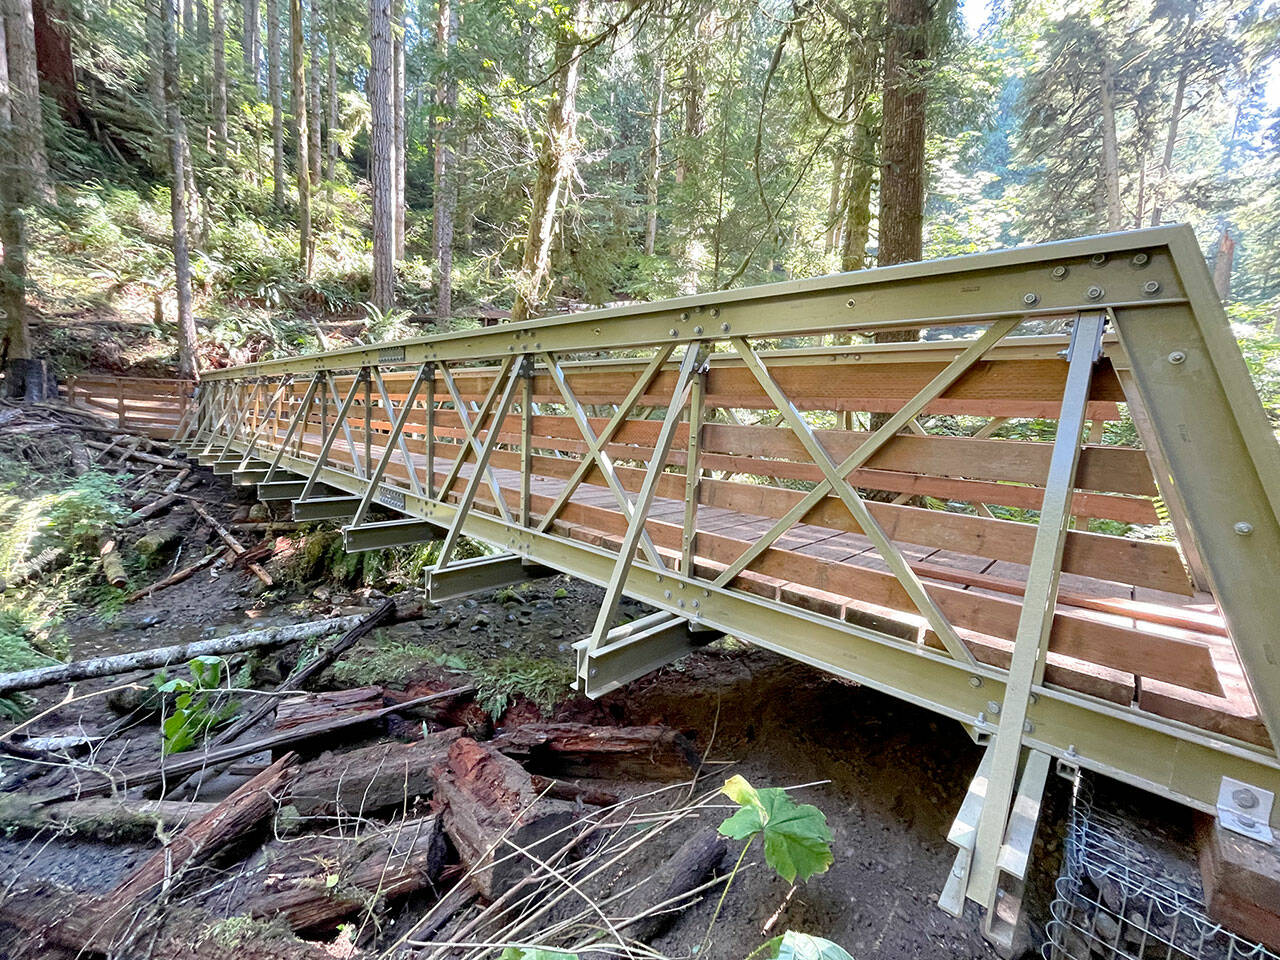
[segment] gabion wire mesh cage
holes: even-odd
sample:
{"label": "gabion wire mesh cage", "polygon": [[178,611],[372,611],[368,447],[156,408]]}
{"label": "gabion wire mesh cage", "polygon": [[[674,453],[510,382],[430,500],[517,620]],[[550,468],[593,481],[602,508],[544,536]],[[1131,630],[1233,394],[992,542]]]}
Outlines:
{"label": "gabion wire mesh cage", "polygon": [[1081,772],[1076,785],[1061,874],[1057,880],[1042,954],[1045,960],[1278,960],[1276,953],[1236,935],[1208,917],[1194,849],[1188,836],[1129,801],[1124,788]]}

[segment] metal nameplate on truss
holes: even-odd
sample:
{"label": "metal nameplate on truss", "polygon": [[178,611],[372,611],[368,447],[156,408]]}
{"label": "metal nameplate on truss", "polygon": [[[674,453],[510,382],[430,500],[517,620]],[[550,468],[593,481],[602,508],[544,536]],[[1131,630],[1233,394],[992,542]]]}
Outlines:
{"label": "metal nameplate on truss", "polygon": [[1275,839],[1269,824],[1275,793],[1229,777],[1223,777],[1217,803],[1218,820],[1222,827],[1269,845],[1274,845]]}
{"label": "metal nameplate on truss", "polygon": [[404,362],[406,358],[405,350],[404,346],[393,346],[379,349],[378,354],[378,363],[389,363]]}
{"label": "metal nameplate on truss", "polygon": [[406,506],[405,494],[401,491],[393,488],[385,487],[379,487],[376,498],[379,503],[385,506],[398,510],[403,511]]}

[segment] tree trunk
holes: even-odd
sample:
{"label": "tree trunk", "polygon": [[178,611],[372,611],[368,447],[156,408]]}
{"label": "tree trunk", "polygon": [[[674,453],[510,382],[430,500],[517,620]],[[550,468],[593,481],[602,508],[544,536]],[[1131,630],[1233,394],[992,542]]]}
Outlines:
{"label": "tree trunk", "polygon": [[1099,97],[1102,140],[1102,163],[1100,173],[1103,180],[1103,189],[1106,201],[1107,230],[1114,231],[1121,229],[1123,216],[1120,195],[1118,148],[1114,99],[1115,95],[1115,83],[1112,64],[1108,53],[1102,52],[1100,59]]}
{"label": "tree trunk", "polygon": [[268,89],[272,110],[273,159],[272,168],[274,185],[273,196],[275,205],[282,209],[285,204],[284,143],[283,126],[283,98],[281,68],[281,45],[279,0],[267,0],[266,7],[267,22]]}
{"label": "tree trunk", "polygon": [[844,209],[845,230],[843,247],[841,253],[841,269],[847,271],[866,269],[871,213],[871,196],[875,170],[871,158],[874,152],[874,137],[865,123],[859,121],[854,128],[854,134],[848,146],[850,153],[847,163],[847,182],[845,190]]}
{"label": "tree trunk", "polygon": [[213,64],[212,71],[213,97],[213,133],[217,156],[223,161],[226,157],[228,132],[227,121],[227,77],[225,57],[226,24],[225,7],[225,0],[213,0],[212,50]]}
{"label": "tree trunk", "polygon": [[260,33],[260,0],[243,0],[243,23],[242,48],[245,73],[251,84],[256,88],[259,81],[260,48],[261,44]]}
{"label": "tree trunk", "polygon": [[394,255],[397,262],[405,258],[406,175],[405,90],[406,84],[404,10],[403,0],[393,0],[392,27],[393,54],[392,93],[393,127]]}
{"label": "tree trunk", "polygon": [[[846,129],[836,140],[833,151],[833,172],[828,206],[827,229],[824,252],[830,253],[840,247],[844,209],[842,204],[846,161],[850,136]],[[850,107],[856,78],[855,58],[850,56],[846,71],[843,93],[842,105],[846,110]],[[858,132],[855,124],[854,135]]]}
{"label": "tree trunk", "polygon": [[21,139],[14,128],[6,49],[6,16],[0,16],[0,167],[12,173],[0,178],[0,241],[3,245],[3,269],[0,278],[0,306],[6,318],[0,349],[0,365],[3,369],[4,379],[0,395],[17,398],[25,395],[26,375],[32,356],[25,301],[26,255],[25,219],[25,194],[30,173],[29,166],[23,163],[19,146]]}
{"label": "tree trunk", "polygon": [[336,47],[338,32],[335,1],[331,0],[327,22],[327,64],[328,70],[326,90],[328,111],[327,148],[325,171],[325,178],[330,181],[334,178],[338,152],[338,140],[335,135],[340,123]]}
{"label": "tree trunk", "polygon": [[373,255],[372,302],[381,311],[390,310],[394,304],[394,256],[395,250],[394,197],[394,120],[391,100],[392,88],[393,50],[391,19],[391,0],[370,0],[370,25],[371,65],[367,82],[367,91],[370,104],[370,176],[372,193]]}
{"label": "tree trunk", "polygon": [[181,91],[177,42],[178,0],[161,0],[164,10],[161,23],[163,32],[163,58],[164,106],[169,155],[173,254],[174,258],[178,337],[179,378],[197,380],[199,376],[196,354],[197,336],[192,309],[191,277],[188,251],[185,160],[187,152],[185,127],[180,105]]}
{"label": "tree trunk", "polygon": [[62,0],[33,0],[32,5],[37,66],[41,85],[57,102],[64,117],[73,124],[83,123],[70,36],[72,20],[76,12]]}
{"label": "tree trunk", "polygon": [[516,297],[512,309],[511,322],[528,320],[545,296],[550,267],[550,249],[557,217],[559,193],[572,176],[581,147],[576,134],[577,119],[576,100],[580,77],[581,35],[588,9],[588,0],[577,0],[572,21],[561,25],[556,44],[556,85],[548,111],[547,126],[538,150],[537,171],[533,191],[529,225],[520,273],[516,279]]}
{"label": "tree trunk", "polygon": [[888,32],[885,54],[878,261],[881,266],[921,259],[925,167],[926,75],[930,52],[928,38],[932,8],[928,0],[889,0],[886,12]]}
{"label": "tree trunk", "polygon": [[307,101],[308,107],[308,131],[309,135],[308,154],[310,165],[310,180],[313,187],[318,186],[322,178],[321,123],[321,81],[322,69],[320,49],[321,23],[320,0],[311,0],[310,4],[309,65],[310,71]]}
{"label": "tree trunk", "polygon": [[1230,299],[1231,279],[1234,258],[1235,240],[1231,235],[1228,225],[1223,225],[1215,253],[1213,269],[1213,279],[1214,285],[1221,300],[1225,302]]}
{"label": "tree trunk", "polygon": [[52,199],[44,134],[34,30],[34,21],[31,0],[0,0],[6,22],[8,77],[10,86],[11,133],[18,158],[27,158],[23,166],[29,189],[27,203],[37,198]]}
{"label": "tree trunk", "polygon": [[446,318],[452,315],[452,253],[457,192],[454,170],[455,158],[452,142],[453,113],[457,100],[457,86],[451,61],[458,34],[458,17],[456,7],[448,0],[438,0],[436,30],[437,55],[442,63],[435,90],[436,118],[434,161],[433,218],[433,253],[436,266],[437,290],[435,309],[437,317]]}
{"label": "tree trunk", "polygon": [[1188,13],[1181,53],[1184,59],[1179,69],[1169,120],[1163,155],[1158,178],[1153,191],[1155,197],[1150,222],[1150,226],[1159,226],[1163,218],[1163,203],[1168,197],[1168,189],[1189,72],[1189,52],[1186,38],[1190,32],[1196,18],[1196,4],[1192,3]]}
{"label": "tree trunk", "polygon": [[296,181],[298,196],[299,245],[299,267],[303,277],[310,277],[312,265],[312,248],[310,198],[310,165],[308,154],[310,139],[308,128],[307,87],[305,68],[305,55],[301,0],[290,0],[291,60],[291,103],[297,135]]}
{"label": "tree trunk", "polygon": [[652,256],[655,252],[658,214],[658,198],[660,179],[660,159],[662,114],[665,108],[665,81],[666,63],[660,51],[658,57],[652,113],[650,120],[649,141],[646,163],[646,221],[644,251],[646,255]]}

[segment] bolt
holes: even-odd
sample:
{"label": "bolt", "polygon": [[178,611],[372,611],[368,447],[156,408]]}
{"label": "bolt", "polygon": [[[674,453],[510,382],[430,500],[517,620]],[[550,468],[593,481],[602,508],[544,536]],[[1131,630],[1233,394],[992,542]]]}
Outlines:
{"label": "bolt", "polygon": [[981,687],[982,683],[981,677],[975,675],[969,678],[969,683],[972,687],[976,688]]}
{"label": "bolt", "polygon": [[719,317],[720,313],[719,308],[712,308],[711,313],[711,317],[715,318]]}
{"label": "bolt", "polygon": [[988,712],[994,715],[998,716],[1000,712],[1001,708],[1000,704],[994,700],[988,702],[987,707]]}
{"label": "bolt", "polygon": [[696,600],[695,600],[693,601],[692,602],[692,607],[696,609],[700,607],[700,601]]}
{"label": "bolt", "polygon": [[1088,299],[1096,301],[1102,297],[1104,293],[1103,289],[1098,286],[1090,286],[1087,291],[1087,295]]}
{"label": "bolt", "polygon": [[1259,805],[1259,800],[1257,796],[1253,791],[1246,788],[1237,788],[1232,795],[1232,799],[1236,806],[1243,810],[1250,810],[1255,808]]}
{"label": "bolt", "polygon": [[1057,356],[1061,359],[1067,359],[1069,355],[1069,350],[1065,349],[1057,351]]}
{"label": "bolt", "polygon": [[595,678],[598,674],[598,668],[593,667],[589,671],[589,677]]}
{"label": "bolt", "polygon": [[856,301],[853,297],[847,300],[846,306],[849,308],[852,308],[856,306]]}
{"label": "bolt", "polygon": [[1143,292],[1148,295],[1153,295],[1159,292],[1160,288],[1160,283],[1155,280],[1150,280],[1143,284]]}
{"label": "bolt", "polygon": [[1064,280],[1068,274],[1068,268],[1062,265],[1058,265],[1052,271],[1052,276],[1054,280]]}
{"label": "bolt", "polygon": [[678,607],[683,608],[685,607],[685,603],[684,599],[679,599],[678,602]]}
{"label": "bolt", "polygon": [[1186,359],[1186,353],[1179,350],[1170,353],[1167,358],[1168,362],[1175,365],[1183,363]]}
{"label": "bolt", "polygon": [[727,322],[723,322],[720,327],[722,332],[727,333],[730,331],[730,324]]}
{"label": "bolt", "polygon": [[976,718],[976,722],[979,724],[983,724],[986,723],[987,719],[985,712],[979,712]]}
{"label": "bolt", "polygon": [[1145,253],[1137,253],[1131,260],[1132,265],[1139,268],[1147,265],[1149,261],[1149,255]]}
{"label": "bolt", "polygon": [[1096,267],[1102,266],[1106,261],[1106,255],[1101,253],[1093,254],[1090,260],[1091,264]]}
{"label": "bolt", "polygon": [[1030,720],[1026,720],[1023,725],[1023,729],[1024,733],[1031,734],[1034,730],[1034,726]]}
{"label": "bolt", "polygon": [[1233,528],[1236,534],[1243,536],[1249,536],[1253,531],[1253,525],[1246,521],[1240,521],[1235,524]]}
{"label": "bolt", "polygon": [[703,327],[700,325],[694,327],[694,331],[695,335],[702,335],[703,331]]}
{"label": "bolt", "polygon": [[1029,292],[1024,295],[1023,299],[1024,305],[1033,306],[1039,302],[1039,296],[1033,292]]}
{"label": "bolt", "polygon": [[665,590],[667,591],[664,591],[664,598],[667,599],[671,599],[673,593],[669,590]]}
{"label": "bolt", "polygon": [[687,322],[689,319],[689,314],[687,311],[680,314],[680,322]]}
{"label": "bolt", "polygon": [[677,331],[674,327],[669,330],[669,335],[673,337],[677,336]]}

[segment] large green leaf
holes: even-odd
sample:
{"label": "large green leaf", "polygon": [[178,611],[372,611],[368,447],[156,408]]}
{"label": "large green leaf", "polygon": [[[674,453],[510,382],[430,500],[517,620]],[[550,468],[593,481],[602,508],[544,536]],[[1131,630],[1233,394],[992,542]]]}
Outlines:
{"label": "large green leaf", "polygon": [[534,946],[527,947],[507,947],[500,956],[500,960],[578,960],[578,956],[572,953]]}
{"label": "large green leaf", "polygon": [[853,960],[849,953],[837,944],[823,938],[788,930],[781,936],[774,938],[765,945],[767,960]]}
{"label": "large green leaf", "polygon": [[830,848],[832,836],[821,811],[809,804],[797,804],[782,789],[774,788],[755,789],[742,776],[736,776],[727,781],[722,791],[740,805],[741,809],[725,820],[719,827],[719,832],[733,839],[748,840],[759,834],[763,836],[766,862],[787,882],[802,881],[827,870],[834,861]]}

